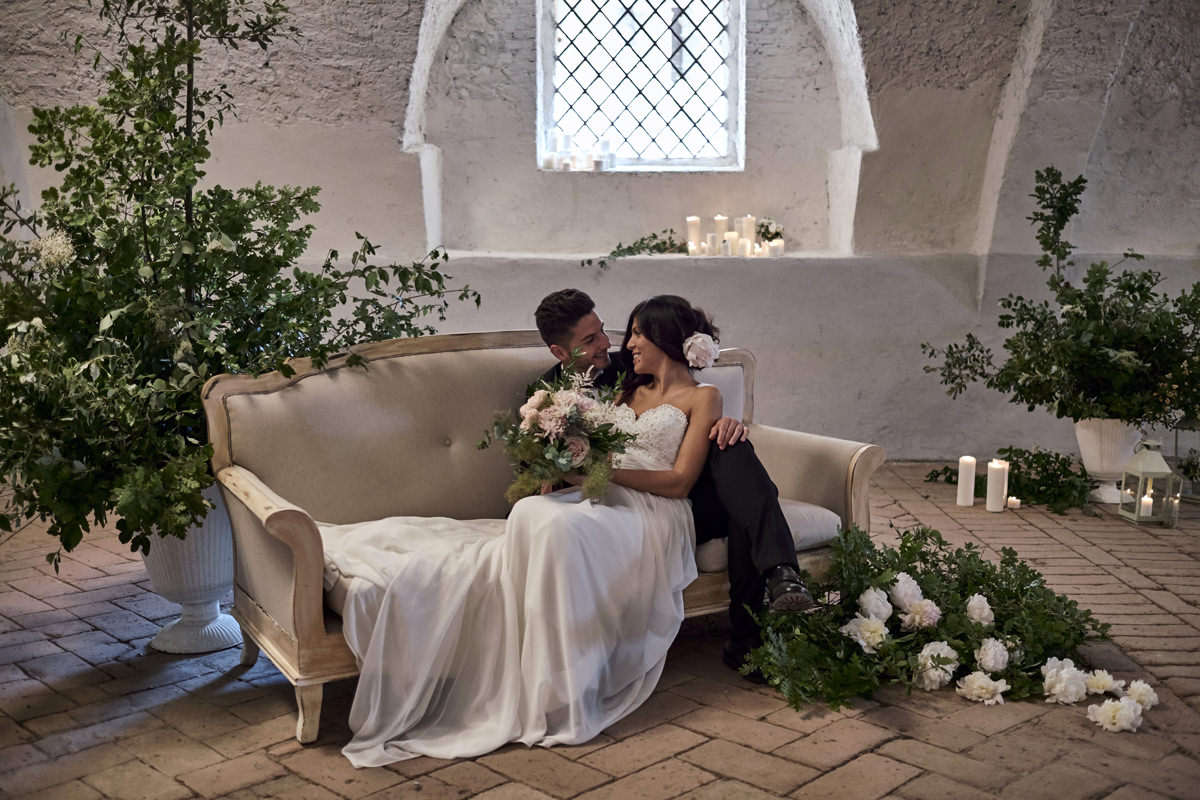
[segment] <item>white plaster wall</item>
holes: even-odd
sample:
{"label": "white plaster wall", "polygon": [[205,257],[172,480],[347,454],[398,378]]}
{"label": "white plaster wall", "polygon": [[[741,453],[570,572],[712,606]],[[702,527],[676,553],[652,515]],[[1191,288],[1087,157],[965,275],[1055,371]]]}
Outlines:
{"label": "white plaster wall", "polygon": [[840,145],[841,128],[837,89],[821,37],[796,0],[750,0],[748,7],[746,168],[744,172],[652,174],[542,172],[537,167],[535,155],[535,9],[533,0],[506,4],[467,2],[454,19],[431,77],[425,140],[443,150],[443,244],[463,251],[604,252],[649,232],[672,228],[681,233],[687,215],[768,216],[783,223],[793,249],[822,251],[828,247],[828,198],[826,183],[828,153]]}

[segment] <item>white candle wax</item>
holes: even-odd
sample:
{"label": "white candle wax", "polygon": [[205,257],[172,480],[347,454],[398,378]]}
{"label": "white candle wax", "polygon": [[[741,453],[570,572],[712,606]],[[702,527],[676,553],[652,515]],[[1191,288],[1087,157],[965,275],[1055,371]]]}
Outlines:
{"label": "white candle wax", "polygon": [[776,239],[769,242],[770,255],[773,257],[782,256],[784,255],[784,239]]}
{"label": "white candle wax", "polygon": [[986,505],[986,510],[990,512],[1001,512],[1005,506],[1008,462],[998,459],[992,459],[988,465]]}
{"label": "white candle wax", "polygon": [[704,256],[710,255],[710,250],[708,242],[701,242],[699,245],[699,255]]}
{"label": "white candle wax", "polygon": [[753,255],[756,257],[762,257],[764,254],[762,246],[758,242],[754,242],[754,251]]}
{"label": "white candle wax", "polygon": [[604,171],[606,163],[604,158],[598,155],[593,155],[592,159],[591,159],[593,171]]}
{"label": "white candle wax", "polygon": [[709,255],[719,255],[721,248],[721,236],[715,233],[709,233],[706,237],[707,249]]}
{"label": "white candle wax", "polygon": [[753,255],[751,247],[754,243],[750,240],[743,238],[739,239],[739,246],[740,250],[739,254],[743,257],[749,257]]}
{"label": "white candle wax", "polygon": [[727,245],[728,251],[727,255],[736,256],[740,255],[739,238],[739,234],[735,231],[726,231],[723,235],[725,245],[723,245],[723,253]]}
{"label": "white candle wax", "polygon": [[1007,501],[1007,508],[1012,509],[1019,509],[1021,504],[1020,500],[1014,496],[1010,496]]}
{"label": "white candle wax", "polygon": [[687,246],[688,256],[694,256],[699,255],[700,251],[699,246],[695,241],[688,241]]}
{"label": "white candle wax", "polygon": [[719,237],[724,235],[728,230],[728,217],[719,214],[713,217],[714,225],[714,230]]}
{"label": "white candle wax", "polygon": [[1140,501],[1139,515],[1143,517],[1148,517],[1152,515],[1153,511],[1153,498],[1147,494],[1142,497]]}
{"label": "white candle wax", "polygon": [[728,256],[732,255],[731,244],[728,239],[723,239],[720,245],[720,255],[724,256]]}
{"label": "white candle wax", "polygon": [[565,151],[571,150],[573,146],[573,135],[564,133],[560,135],[558,149]]}
{"label": "white candle wax", "polygon": [[741,233],[742,237],[754,241],[757,237],[757,220],[755,216],[748,215],[742,218],[742,228]]}
{"label": "white candle wax", "polygon": [[688,241],[697,242],[701,240],[700,218],[697,216],[686,216],[687,237]]}
{"label": "white candle wax", "polygon": [[959,460],[958,485],[957,492],[957,506],[973,506],[974,498],[974,487],[976,471],[976,459],[972,456],[962,456]]}

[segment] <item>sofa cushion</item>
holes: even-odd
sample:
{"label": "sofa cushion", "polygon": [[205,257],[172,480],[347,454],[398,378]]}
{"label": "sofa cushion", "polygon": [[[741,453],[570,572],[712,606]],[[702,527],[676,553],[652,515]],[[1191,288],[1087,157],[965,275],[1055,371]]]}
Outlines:
{"label": "sofa cushion", "polygon": [[[792,535],[797,553],[827,545],[836,538],[841,525],[841,519],[837,514],[823,507],[809,503],[781,498],[780,504]],[[719,572],[727,569],[727,539],[721,538],[708,541],[698,546],[696,557],[698,569],[702,572]]]}

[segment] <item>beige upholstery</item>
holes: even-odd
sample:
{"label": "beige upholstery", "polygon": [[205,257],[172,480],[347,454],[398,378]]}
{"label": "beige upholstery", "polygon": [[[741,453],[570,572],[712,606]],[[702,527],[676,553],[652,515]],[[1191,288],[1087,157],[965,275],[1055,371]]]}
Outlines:
{"label": "beige upholstery", "polygon": [[[294,360],[292,378],[274,372],[259,377],[220,375],[204,387],[204,405],[214,450],[213,467],[230,510],[235,546],[235,603],[232,612],[242,626],[245,645],[242,663],[253,663],[261,648],[295,686],[299,712],[296,737],[303,743],[316,739],[323,683],[357,674],[357,665],[342,636],[336,589],[328,597],[323,586],[323,554],[316,521],[340,524],[399,515],[499,518],[508,511],[502,495],[512,476],[511,467],[499,448],[477,449],[495,413],[514,407],[523,399],[525,387],[548,366],[548,352],[534,331],[436,336],[367,344],[354,349],[367,363],[366,368],[348,367],[345,353],[318,370],[305,359]],[[831,523],[869,525],[867,491],[870,475],[884,459],[881,447],[753,425],[751,438],[779,489],[799,544],[801,566],[819,575],[827,569]],[[745,350],[726,349],[717,365],[699,376],[721,387],[727,414],[752,421],[754,360]],[[702,574],[685,592],[686,613],[694,615],[726,610],[728,582],[723,570]]]}

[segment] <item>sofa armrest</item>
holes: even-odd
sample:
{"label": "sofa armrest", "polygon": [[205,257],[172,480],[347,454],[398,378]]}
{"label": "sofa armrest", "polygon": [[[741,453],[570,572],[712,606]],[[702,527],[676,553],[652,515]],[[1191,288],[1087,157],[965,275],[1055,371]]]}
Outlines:
{"label": "sofa armrest", "polygon": [[231,465],[219,471],[217,477],[230,509],[238,555],[237,584],[248,596],[265,609],[288,634],[302,643],[325,636],[323,602],[324,553],[320,534],[312,517],[302,509],[279,496],[247,468]]}
{"label": "sofa armrest", "polygon": [[762,425],[751,424],[750,438],[760,459],[778,488],[781,497],[813,503],[832,510],[841,517],[843,530],[855,525],[866,531],[870,530],[869,486],[872,475],[885,460],[885,450],[880,446]]}

